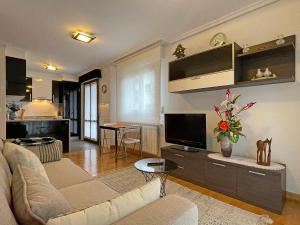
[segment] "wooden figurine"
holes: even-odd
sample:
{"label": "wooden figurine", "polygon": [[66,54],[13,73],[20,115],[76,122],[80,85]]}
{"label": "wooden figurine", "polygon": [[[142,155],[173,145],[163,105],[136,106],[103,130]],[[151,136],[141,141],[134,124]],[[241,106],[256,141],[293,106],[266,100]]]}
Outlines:
{"label": "wooden figurine", "polygon": [[[272,138],[270,139],[266,139],[265,141],[259,140],[258,140],[256,144],[257,146],[257,164],[266,166],[270,166],[271,162],[271,146]],[[268,154],[266,153],[266,149],[268,145]]]}
{"label": "wooden figurine", "polygon": [[184,52],[186,48],[184,48],[181,44],[177,44],[179,45],[177,46],[175,52],[172,54],[174,55],[178,58],[177,59],[185,57],[185,53]]}

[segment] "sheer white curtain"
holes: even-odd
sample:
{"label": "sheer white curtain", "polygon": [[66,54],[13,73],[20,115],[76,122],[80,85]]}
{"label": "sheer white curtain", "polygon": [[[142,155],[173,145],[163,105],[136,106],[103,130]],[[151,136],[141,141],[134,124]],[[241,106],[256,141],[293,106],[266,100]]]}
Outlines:
{"label": "sheer white curtain", "polygon": [[160,116],[160,66],[161,62],[160,57],[160,47],[154,47],[141,53],[124,59],[116,65],[117,85],[117,121],[151,123],[158,123]]}

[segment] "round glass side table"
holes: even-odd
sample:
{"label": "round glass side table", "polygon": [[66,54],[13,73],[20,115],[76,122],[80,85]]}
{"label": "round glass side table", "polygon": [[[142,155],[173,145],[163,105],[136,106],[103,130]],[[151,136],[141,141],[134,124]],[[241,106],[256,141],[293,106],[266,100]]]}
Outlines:
{"label": "round glass side table", "polygon": [[138,161],[134,163],[135,168],[140,171],[143,175],[146,181],[147,182],[151,181],[154,177],[159,177],[161,182],[160,195],[162,197],[166,196],[166,192],[165,188],[167,176],[172,172],[178,168],[177,164],[173,161],[161,158],[147,158]]}

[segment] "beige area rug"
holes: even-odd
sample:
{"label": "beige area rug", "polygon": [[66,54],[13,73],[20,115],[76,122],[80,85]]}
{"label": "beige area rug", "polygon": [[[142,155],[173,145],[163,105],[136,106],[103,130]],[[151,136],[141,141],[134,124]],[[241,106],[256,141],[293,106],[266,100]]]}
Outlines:
{"label": "beige area rug", "polygon": [[[190,200],[195,203],[198,207],[199,213],[199,225],[263,225],[272,224],[272,220],[268,216],[255,214],[215,199],[211,197],[195,191],[178,184],[167,179],[166,190],[167,194],[175,194],[181,196]],[[127,168],[121,169],[114,171],[108,173],[99,177],[98,179],[103,182],[110,187],[120,193],[124,193],[144,184],[145,184],[144,176],[133,167],[129,167]]]}

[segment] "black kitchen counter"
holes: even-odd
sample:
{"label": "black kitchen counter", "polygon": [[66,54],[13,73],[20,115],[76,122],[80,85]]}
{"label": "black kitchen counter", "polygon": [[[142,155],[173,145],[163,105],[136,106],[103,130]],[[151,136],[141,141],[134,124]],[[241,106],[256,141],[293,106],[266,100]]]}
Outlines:
{"label": "black kitchen counter", "polygon": [[31,119],[27,120],[11,120],[6,122],[6,139],[16,138],[20,138],[43,137],[52,137],[63,142],[63,152],[69,152],[69,142],[70,138],[69,123],[69,119],[44,119],[40,120],[36,119]]}

